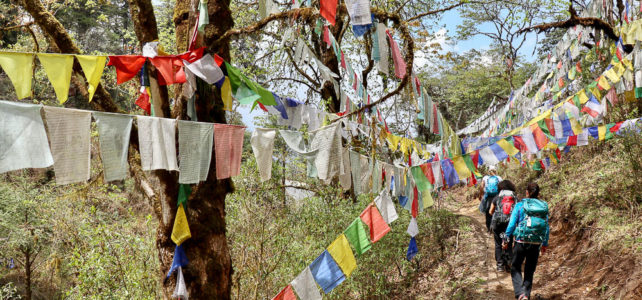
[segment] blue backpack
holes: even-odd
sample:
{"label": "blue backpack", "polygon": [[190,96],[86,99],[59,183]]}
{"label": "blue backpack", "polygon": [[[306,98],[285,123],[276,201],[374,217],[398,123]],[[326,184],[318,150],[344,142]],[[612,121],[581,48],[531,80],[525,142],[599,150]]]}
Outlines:
{"label": "blue backpack", "polygon": [[525,217],[517,226],[515,233],[516,240],[532,243],[543,243],[546,238],[546,234],[548,230],[548,204],[542,200],[531,198],[526,198],[522,200]]}
{"label": "blue backpack", "polygon": [[484,191],[487,196],[492,197],[496,196],[498,194],[499,190],[498,191],[499,178],[496,176],[490,176],[487,181],[485,186],[485,190]]}

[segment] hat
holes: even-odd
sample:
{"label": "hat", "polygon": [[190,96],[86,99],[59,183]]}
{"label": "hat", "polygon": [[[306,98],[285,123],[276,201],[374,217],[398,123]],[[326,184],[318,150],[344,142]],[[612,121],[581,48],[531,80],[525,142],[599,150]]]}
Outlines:
{"label": "hat", "polygon": [[496,171],[496,167],[494,165],[490,165],[488,168],[488,171]]}

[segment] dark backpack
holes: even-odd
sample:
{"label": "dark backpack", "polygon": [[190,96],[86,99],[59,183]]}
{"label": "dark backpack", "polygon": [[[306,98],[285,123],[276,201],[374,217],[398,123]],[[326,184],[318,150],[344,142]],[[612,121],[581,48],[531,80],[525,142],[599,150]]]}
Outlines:
{"label": "dark backpack", "polygon": [[512,195],[503,195],[497,202],[497,206],[493,215],[491,226],[493,230],[498,226],[505,225],[509,223],[512,212],[515,205],[515,197]]}
{"label": "dark backpack", "polygon": [[532,243],[543,243],[546,238],[546,234],[548,230],[548,216],[549,212],[547,203],[538,199],[530,198],[526,198],[522,200],[525,217],[517,226],[515,233],[516,240]]}

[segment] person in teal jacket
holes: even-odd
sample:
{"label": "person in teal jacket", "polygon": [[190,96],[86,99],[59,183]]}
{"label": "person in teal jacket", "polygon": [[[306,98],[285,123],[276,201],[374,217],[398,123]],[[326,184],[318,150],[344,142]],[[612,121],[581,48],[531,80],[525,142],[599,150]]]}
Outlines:
{"label": "person in teal jacket", "polygon": [[[515,239],[515,244],[513,248],[513,255],[511,263],[511,275],[515,296],[519,300],[530,299],[534,274],[540,253],[543,254],[547,251],[550,229],[548,226],[548,215],[546,218],[546,233],[542,243],[529,242],[523,241],[518,238]],[[510,221],[506,230],[505,239],[503,244],[504,248],[508,248],[508,242],[513,236],[518,225],[525,219],[525,215],[523,207],[523,202],[519,202],[515,206],[511,215]],[[526,190],[526,198],[537,198],[539,194],[539,186],[535,183],[529,183]],[[523,277],[521,267],[525,260],[524,272]]]}

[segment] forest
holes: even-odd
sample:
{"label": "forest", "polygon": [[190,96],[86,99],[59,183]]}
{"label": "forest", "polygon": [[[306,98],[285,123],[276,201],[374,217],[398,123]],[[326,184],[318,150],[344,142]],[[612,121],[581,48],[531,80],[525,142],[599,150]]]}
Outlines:
{"label": "forest", "polygon": [[[0,0],[0,299],[534,299],[642,299],[642,0],[345,0],[256,0]],[[512,273],[496,269],[496,249],[502,242],[493,239],[481,208],[489,192],[488,176],[511,180],[516,199],[538,198],[547,204],[546,235],[531,288],[520,298]],[[533,196],[531,184],[537,182],[539,197]]]}

